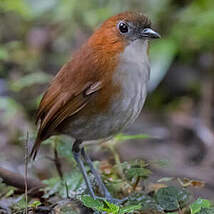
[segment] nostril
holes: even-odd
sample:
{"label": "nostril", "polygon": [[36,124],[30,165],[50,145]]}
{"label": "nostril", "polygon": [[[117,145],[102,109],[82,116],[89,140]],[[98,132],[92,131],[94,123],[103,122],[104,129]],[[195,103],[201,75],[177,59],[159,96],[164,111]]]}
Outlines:
{"label": "nostril", "polygon": [[153,30],[154,29],[149,28],[145,28],[141,33],[141,35],[142,37],[156,39],[161,38],[160,34]]}

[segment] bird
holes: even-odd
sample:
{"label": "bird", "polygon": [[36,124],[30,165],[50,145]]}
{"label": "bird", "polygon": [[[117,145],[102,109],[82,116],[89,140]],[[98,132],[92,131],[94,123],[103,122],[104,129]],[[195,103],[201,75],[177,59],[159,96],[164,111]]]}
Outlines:
{"label": "bird", "polygon": [[89,38],[71,57],[59,71],[51,82],[43,96],[38,109],[36,121],[39,125],[37,135],[29,157],[35,159],[41,143],[45,140],[52,136],[62,134],[70,136],[74,139],[72,150],[73,156],[82,174],[91,197],[96,198],[93,188],[85,168],[85,164],[88,164],[95,177],[97,183],[101,194],[108,200],[113,200],[113,198],[103,183],[100,175],[94,167],[92,162],[84,147],[85,142],[98,142],[108,140],[112,138],[133,123],[139,115],[143,107],[147,93],[147,88],[150,72],[149,49],[149,40],[162,37],[152,28],[150,19],[141,12],[131,11],[125,11],[111,17],[106,20]]}

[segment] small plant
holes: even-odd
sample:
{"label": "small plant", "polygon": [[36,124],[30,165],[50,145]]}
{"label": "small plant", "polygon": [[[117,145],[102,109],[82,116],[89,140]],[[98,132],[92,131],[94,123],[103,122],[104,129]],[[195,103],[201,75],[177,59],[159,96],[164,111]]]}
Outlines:
{"label": "small plant", "polygon": [[[143,135],[130,136],[121,134],[108,144],[103,147],[111,151],[114,158],[114,165],[107,161],[108,160],[93,163],[100,172],[105,184],[113,196],[118,199],[126,198],[122,204],[115,204],[100,198],[94,199],[89,196],[82,175],[77,167],[75,167],[72,155],[71,148],[72,143],[66,138],[57,137],[49,139],[46,143],[50,143],[58,154],[58,163],[62,157],[67,159],[69,164],[73,165],[71,172],[62,174],[61,168],[59,175],[44,181],[45,185],[44,192],[41,199],[28,198],[28,203],[26,204],[24,195],[15,196],[14,188],[8,188],[5,184],[0,183],[2,191],[2,197],[7,198],[11,198],[17,203],[12,203],[10,209],[21,214],[26,209],[40,213],[43,210],[56,210],[63,214],[71,213],[80,214],[82,205],[88,209],[88,213],[117,214],[165,214],[213,214],[214,210],[212,203],[208,200],[199,198],[192,203],[192,194],[188,191],[188,187],[203,187],[205,183],[185,178],[181,179],[179,178],[165,177],[161,178],[155,183],[150,183],[149,178],[152,173],[150,165],[155,164],[157,167],[157,162],[147,162],[143,160],[138,160],[128,161],[121,163],[116,147],[121,140],[141,138],[145,139],[149,136]],[[88,172],[90,179],[94,185],[96,194],[99,196],[99,192],[95,180],[88,167]],[[178,184],[175,186],[170,185],[174,180]]]}

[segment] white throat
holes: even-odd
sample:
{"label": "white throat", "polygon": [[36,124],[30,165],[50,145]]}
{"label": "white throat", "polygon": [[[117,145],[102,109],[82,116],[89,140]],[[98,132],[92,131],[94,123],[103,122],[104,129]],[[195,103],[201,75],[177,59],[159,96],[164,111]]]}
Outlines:
{"label": "white throat", "polygon": [[147,48],[148,50],[148,40],[136,40],[132,42],[130,42],[130,43],[125,49],[123,53],[121,54],[119,62],[120,62],[118,68],[118,74],[117,78],[123,78],[131,80],[132,79],[136,81],[140,80],[142,84],[146,84],[148,82],[150,73],[150,66],[148,54]]}

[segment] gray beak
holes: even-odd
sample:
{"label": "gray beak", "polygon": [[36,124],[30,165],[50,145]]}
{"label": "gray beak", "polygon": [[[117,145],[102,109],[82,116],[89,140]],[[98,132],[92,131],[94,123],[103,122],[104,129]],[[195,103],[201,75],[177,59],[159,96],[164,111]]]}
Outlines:
{"label": "gray beak", "polygon": [[142,30],[144,31],[141,32],[141,36],[147,38],[153,39],[157,39],[161,38],[160,34],[154,31],[154,30],[150,28],[146,28]]}

